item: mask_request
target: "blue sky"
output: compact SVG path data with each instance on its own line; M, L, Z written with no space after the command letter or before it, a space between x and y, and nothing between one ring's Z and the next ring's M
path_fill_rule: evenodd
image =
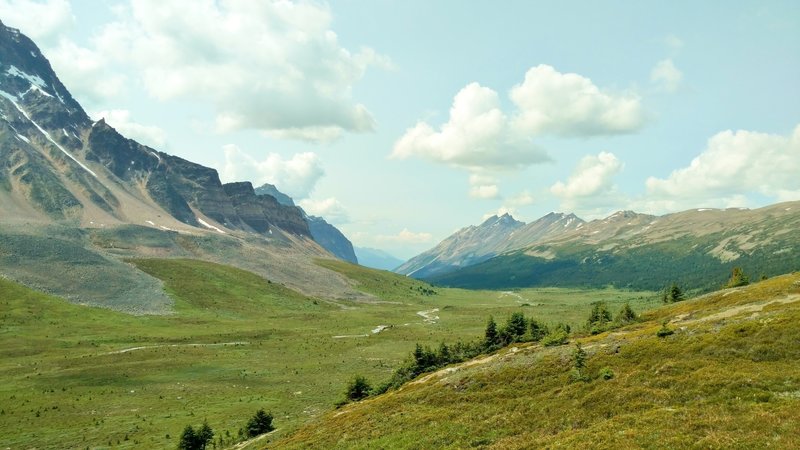
M126 135L163 150L218 169L224 181L274 182L309 211L330 219L358 245L382 248L405 259L425 250L460 227L481 222L486 215L508 211L527 222L552 211L574 212L590 220L624 208L658 214L698 207L755 207L800 196L800 2L716 2L346 1L326 3L208 2L0 0L0 17L8 25L19 27L38 43L66 85L94 118L102 116Z

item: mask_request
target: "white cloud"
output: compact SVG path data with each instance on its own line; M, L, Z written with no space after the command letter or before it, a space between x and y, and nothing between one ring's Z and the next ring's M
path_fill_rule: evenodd
M589 205L594 209L615 203L619 199L613 179L623 169L623 163L613 154L609 152L601 152L597 155L590 155L584 156L566 182L560 181L551 186L550 191L561 200L562 208L569 211L582 212Z
M288 137L314 138L322 129L325 140L331 136L331 129L361 132L374 129L374 120L365 107L352 101L350 94L351 88L363 75L368 66L382 63L383 59L370 49L354 54L339 45L336 34L330 30L332 18L328 8L313 3L267 2L215 2L139 0L132 3L131 18L123 24L127 32L112 28L106 31L130 52L116 53L126 59L130 54L139 69L144 86L150 94L161 99L200 97L213 103L217 111L217 126L223 131L250 128L281 133Z
M684 45L684 41L678 37L674 35L670 34L665 37L664 40L665 45L673 52L676 52L682 49Z
M628 133L638 130L643 126L645 119L639 95L631 92L614 93L598 88L590 79L574 73L561 73L548 65L539 65L528 70L523 83L513 87L509 95L518 109L513 121L515 128L529 134L551 134L561 136L589 136Z
M107 99L118 98L124 95L129 81L126 75L114 71L108 59L98 52L78 46L69 40L61 39L57 46L43 50L58 74L70 91L82 103L101 105L105 103Z
M166 132L162 129L156 126L140 124L132 120L130 111L126 110L108 110L90 114L95 121L104 118L107 123L114 128L124 136L138 141L143 144L162 150L166 143Z
M39 44L51 45L57 42L60 34L66 29L72 27L75 21L69 2L65 0L48 0L42 1L20 0L0 0L0 16L5 24L19 29Z
M412 244L424 244L432 241L433 235L426 232L414 232L410 231L406 228L396 234L392 235L379 235L375 237L375 241L382 242Z
M481 199L494 199L499 198L499 189L496 183L496 179L494 177L479 173L472 173L469 178L470 189L469 193L470 197Z
M224 182L240 181L249 180L256 186L266 183L273 184L281 191L295 199L306 199L313 190L317 182L324 174L319 158L315 153L309 152L295 154L289 159L283 159L278 153L270 153L265 160L260 161L246 153L235 145L230 144L223 147L225 158L225 164L220 170L220 176Z
M650 76L651 81L659 86L663 89L669 92L675 92L679 87L683 79L683 75L681 71L677 69L671 59L664 59L656 64L652 70Z
M535 201L534 197L526 190L511 197L506 200L505 204L511 207L517 207L532 205Z
M799 124L789 136L785 136L740 130L720 132L709 139L706 148L685 167L674 171L665 179L650 177L646 180L647 200L651 210L665 209L672 210L703 206L715 207L746 206L746 195L757 194L773 198L777 201L800 199L800 127Z
M416 157L470 171L470 196L474 198L499 198L499 187L493 179L480 181L476 178L506 170L517 170L535 164L550 161L546 151L533 142L536 137L547 135L563 137L583 137L634 132L643 126L645 118L639 95L631 92L613 93L599 88L588 78L572 73L561 73L547 65L539 65L527 71L524 81L511 89L509 96L515 109L509 113L503 111L498 93L477 83L469 83L454 96L448 120L437 129L422 120L407 131L394 145L391 157L397 159Z
M349 222L348 214L343 206L336 198L331 197L321 200L303 199L298 202L301 207L310 215L322 217L330 223L337 224L343 224Z
M78 97L98 103L116 97L125 91L126 77L144 88L149 95L159 100L186 99L210 103L214 108L216 128L221 132L254 128L280 138L320 141L332 141L345 132L368 132L374 129L375 121L365 106L353 100L351 90L370 66L386 67L391 65L387 58L368 48L353 52L341 46L335 33L331 30L332 14L327 6L311 2L268 2L189 0L158 1L154 0L132 0L130 4L114 8L117 18L95 33L87 49L65 40L47 52L58 72ZM119 70L111 73L110 66Z
M512 130L507 117L501 110L498 94L493 90L475 83L471 83L458 92L454 98L450 111L449 121L441 126L438 131L425 122L420 122L404 134L395 144L391 157L401 159L415 156L456 167L476 171L518 168L548 160L546 153L531 142L530 137Z
M469 191L469 195L474 198L481 199L495 199L499 197L499 190L498 186L493 184L494 185L480 185L471 187Z

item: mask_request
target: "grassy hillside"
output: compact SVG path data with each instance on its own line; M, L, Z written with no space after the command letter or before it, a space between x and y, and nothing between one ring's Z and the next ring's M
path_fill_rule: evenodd
M574 344L548 348L526 344L502 350L496 354L423 376L400 389L332 412L276 444L275 448L635 448L800 448L800 373L797 369L800 351L800 274L795 273L741 288L722 291L652 311L639 323L616 331L578 339L587 353L584 381L574 380ZM656 335L664 320L675 333L662 338Z
M272 412L278 429L269 439L279 438L332 409L333 403L341 398L345 383L357 372L376 382L387 379L418 342L427 345L470 339L481 333L489 314L501 320L517 310L545 321L583 322L593 300L604 299L614 304L630 300L637 310L652 308L658 301L654 293L611 290L591 291L550 289L509 292L471 291L435 288L435 294L423 292L429 285L405 277L338 262L319 262L348 276L356 287L376 296L370 301L335 301L311 298L241 269L195 260L132 260L139 269L160 280L174 304L174 313L162 316L134 316L103 309L76 305L36 292L0 277L0 448L174 448L181 430L188 424L199 425L206 419L218 435L233 441L249 417L260 407ZM379 333L372 333L380 325L390 326ZM425 313L435 320L426 320L418 313Z

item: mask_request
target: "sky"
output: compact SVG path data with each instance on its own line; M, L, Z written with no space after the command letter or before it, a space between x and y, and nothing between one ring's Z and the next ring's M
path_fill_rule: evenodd
M310 214L324 216L359 246L380 248L405 259L428 249L458 229L507 212L519 220L532 221L552 211L573 212L585 219L601 218L624 208L657 215L694 208L757 207L782 201L800 200L800 1L605 1L428 1L348 0L327 2L132 0L126 1L0 0L0 19L34 39L69 90L95 120L102 117L123 134L158 149L219 170L222 181L270 182L291 196Z

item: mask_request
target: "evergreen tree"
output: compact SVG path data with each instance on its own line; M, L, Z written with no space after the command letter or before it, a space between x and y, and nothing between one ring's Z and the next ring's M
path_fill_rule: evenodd
M510 342L517 342L521 341L527 330L527 322L522 312L515 312L508 318L505 329L509 337Z
M665 289L662 299L663 303L671 303L678 302L684 300L685 296L683 292L679 286L674 282L670 287Z
M191 425L187 425L181 435L178 446L178 450L204 450L209 442L213 439L214 433L206 421L196 432Z
M205 449L207 445L213 438L214 434L211 428L205 420L202 426L196 434L198 441L200 445L199 449Z
M732 274L726 285L723 287L727 288L743 286L749 284L749 276L745 275L741 267L734 267L732 270Z
M607 324L611 322L612 318L611 312L609 311L605 302L594 302L592 310L586 326L592 334L596 334L606 330Z
M617 320L621 323L628 323L636 321L637 317L635 313L628 302L626 302L621 309L617 316Z
M585 375L586 362L587 354L580 344L581 343L577 343L572 355L573 357L573 363L574 367L572 375L573 380L578 381L589 381Z
M492 316L491 315L487 324L485 332L484 345L488 351L489 350L499 347L500 343L500 336L498 331L497 326Z
M246 427L248 437L253 437L275 430L272 424L273 416L262 409L259 409L249 420Z
M178 446L178 450L198 450L200 447L196 445L198 441L196 433L191 425L187 425L183 431L180 438Z

